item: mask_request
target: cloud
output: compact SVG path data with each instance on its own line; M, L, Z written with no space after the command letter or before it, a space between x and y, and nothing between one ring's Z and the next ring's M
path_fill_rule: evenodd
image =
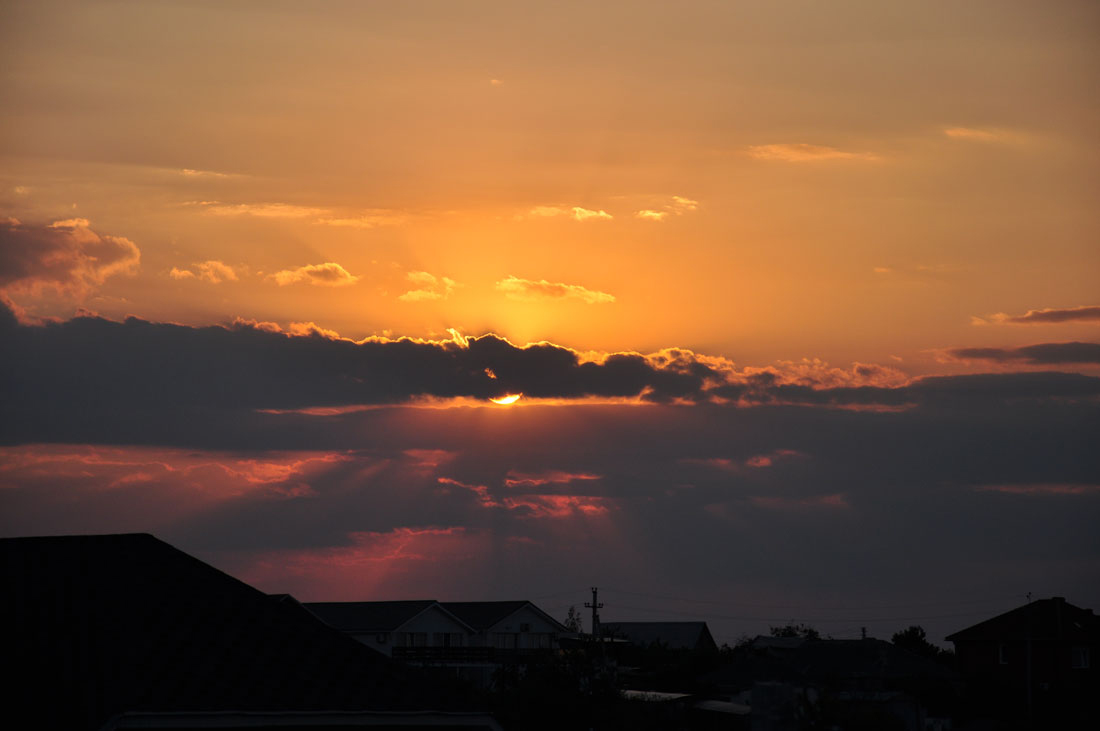
M209 260L194 265L195 271L173 267L169 272L170 277L177 280L192 279L198 279L213 284L217 284L229 281L239 281L238 276L234 268L218 260Z
M983 360L997 362L1017 362L1033 365L1090 364L1100 364L1100 343L1072 342L1063 343L1046 343L1013 348L958 348L946 350L946 354L951 358L959 360Z
M813 162L839 160L862 160L871 161L879 159L876 155L865 152L854 152L844 151L834 147L799 143L783 143L748 146L747 151L751 157L762 160L770 160L788 162Z
M179 174L185 177L192 178L201 178L226 179L234 176L230 174L219 172L184 168L179 170Z
M244 215L265 218L306 218L324 215L330 213L327 209L294 205L281 203L237 204L228 204L215 201L203 201L198 204L202 205L207 213L219 216L240 216Z
M537 281L517 278L511 275L496 283L496 289L504 293L509 298L522 301L529 301L561 299L575 299L588 304L599 304L612 303L617 300L613 295L600 291L590 290L582 286L560 283L553 283L543 279Z
M424 399L470 399L481 403L505 393L524 393L524 402L606 399L642 404L681 403L736 411L745 407L787 406L876 411L988 409L1037 400L1088 400L1100 395L1100 378L1061 372L997 373L908 379L890 367L862 363L845 370L817 361L781 363L777 366L736 368L731 362L675 348L645 355L637 353L585 354L547 342L519 347L493 334L440 341L373 338L354 343L308 323L284 332L274 325L239 321L228 327L191 327L129 319L119 323L92 315L38 325L20 324L11 309L3 308L0 320L0 348L6 354L0 392L5 408L0 424L0 439L74 440L89 439L172 439L216 438L227 429L252 429L227 418L230 413L247 422L319 418L307 414L352 414L352 407L416 403ZM794 443L781 447L804 452ZM771 453L755 449L748 457Z
M944 128L943 133L951 139L988 143L999 143L1017 141L1018 135L1002 129L990 128L972 128L957 126Z
M658 222L662 221L670 215L679 216L685 213L697 210L699 203L695 200L680 196L672 196L670 200L658 209L644 209L636 212L635 216L643 220Z
M904 379L871 363L838 369L811 359L753 369L677 348L650 354L586 354L544 343L522 349L494 336L432 341L301 337L261 324L201 327L88 317L23 326L0 310L0 512L0 534L150 531L267 591L292 591L307 599L423 596L424 586L451 600L546 594L611 574L627 590L676 585L718 606L731 596L747 604L820 606L814 592L843 593L845 607L926 602L931 582L946 596L1012 596L1021 582L1050 582L1071 596L1094 585L1100 554L1094 527L1100 503L1100 455L1093 444L1100 411L1100 379L1073 373L1003 373ZM546 399L631 394L632 403L575 403L508 408L418 408L421 396L485 398L505 390L533 390ZM787 620L789 610L744 609L719 614ZM865 625L848 614L828 616L821 629ZM711 629L731 636L755 628L727 626L719 616ZM868 630L887 636L905 624L884 621ZM654 599L645 604L651 611L684 611ZM326 405L340 407L300 414L293 409ZM715 555L737 555L738 562L714 562Z
M1038 310L1030 310L1021 315L1011 315L1004 313L997 313L986 319L972 316L972 324L979 325L985 325L990 323L1032 325L1082 321L1100 321L1100 305L1066 308L1050 308Z
M296 269L284 270L272 274L267 277L281 286L303 282L307 282L312 285L333 287L350 285L359 280L358 276L352 275L340 265L334 262L326 262L321 264L307 265Z
M135 274L140 262L140 250L130 239L94 232L88 219L78 218L57 221L46 226L21 224L16 218L0 222L0 291L36 293L45 286L75 297L83 297L111 276Z
M417 288L407 291L398 297L399 301L414 302L446 299L458 285L456 281L446 277L438 277L428 272L422 271L413 271L406 274L406 279Z
M539 217L548 217L565 216L576 221L607 220L613 219L612 215L601 209L597 210L589 209L577 206L570 207L552 206L537 206L528 211L528 216Z
M403 213L382 209L378 209L353 216L319 218L315 223L328 226L367 229L375 228L383 226L398 225L406 221L409 217Z

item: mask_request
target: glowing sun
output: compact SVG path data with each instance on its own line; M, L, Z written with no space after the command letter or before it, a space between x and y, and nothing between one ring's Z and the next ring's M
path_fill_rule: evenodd
M522 397L522 393L517 394L510 394L499 397L489 399L491 402L502 405L509 405L515 403Z

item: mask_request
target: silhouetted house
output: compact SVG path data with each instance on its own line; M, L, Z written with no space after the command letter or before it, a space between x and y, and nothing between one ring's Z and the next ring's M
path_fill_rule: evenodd
M563 625L528 600L508 601L464 602L445 602L441 605L473 628L474 633L469 640L471 645L490 647L500 650L543 651L556 649L558 636L567 632Z
M95 729L106 728L313 728L337 724L343 728L403 725L496 728L486 715L462 713L467 703L459 691L392 662L312 617L290 598L269 596L148 535L115 535L0 539L0 572L4 586L2 658L10 674L3 687L4 724L11 728Z
M736 649L730 661L700 680L732 699L750 705L753 729L794 728L800 724L828 722L842 728L855 724L861 728L875 726L923 731L930 718L948 716L954 693L954 674L943 665L880 640L817 640L759 637L750 645Z
M564 626L527 600L486 602L440 602L433 600L404 601L312 603L302 605L329 625L350 635L365 644L404 662L423 667L454 669L455 675L483 687L489 687L495 672L502 666L524 665L537 658L547 656L558 648L558 637L566 632Z
M363 644L389 656L402 656L408 648L437 648L443 651L465 647L468 643L467 638L474 633L474 629L456 617L435 600L306 603L301 605L330 626L350 635Z
M701 621L687 622L606 622L602 624L604 634L611 637L625 639L635 646L641 648L657 647L674 650L688 650L702 652L717 652L717 646L706 623Z
M1094 661L1100 649L1100 620L1091 610L1074 606L1060 596L1030 603L950 635L946 639L954 643L958 667L967 685L967 695L976 705L975 711L998 717L1027 716L1037 723L1041 721L1093 719L1100 726L1097 704L1100 697L1100 677Z

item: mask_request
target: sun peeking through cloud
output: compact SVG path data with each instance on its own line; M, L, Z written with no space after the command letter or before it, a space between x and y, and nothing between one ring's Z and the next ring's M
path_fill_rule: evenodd
M524 395L520 393L518 394L508 394L503 396L490 398L489 400L495 404L504 405L510 405L515 403Z

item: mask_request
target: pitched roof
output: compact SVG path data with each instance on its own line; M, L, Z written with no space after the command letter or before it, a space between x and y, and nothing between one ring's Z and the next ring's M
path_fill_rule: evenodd
M656 644L672 649L717 649L706 622L700 621L692 622L606 622L602 625L606 633L625 638L635 645L646 647Z
M1075 639L1087 640L1091 638L1094 642L1100 633L1100 618L1094 615L1091 609L1084 609L1066 602L1062 596L1037 600L949 635L945 639L952 642L965 641L1005 641L1031 639L1058 639L1068 641Z
M564 626L529 601L524 600L506 601L462 602L443 602L442 606L470 626L479 631L485 631L521 609L528 606L541 615L547 620L557 626L558 631L565 631Z
M95 730L114 715L126 711L284 711L456 709L462 705L455 695L314 619L290 603L272 598L147 534L0 539L0 578L5 589L2 622L5 665L19 669L14 685L8 684L7 718L29 718L32 726Z
M406 601L352 602L313 602L303 603L304 607L330 626L345 632L386 632L393 631L429 608L439 603L434 600L412 600Z

